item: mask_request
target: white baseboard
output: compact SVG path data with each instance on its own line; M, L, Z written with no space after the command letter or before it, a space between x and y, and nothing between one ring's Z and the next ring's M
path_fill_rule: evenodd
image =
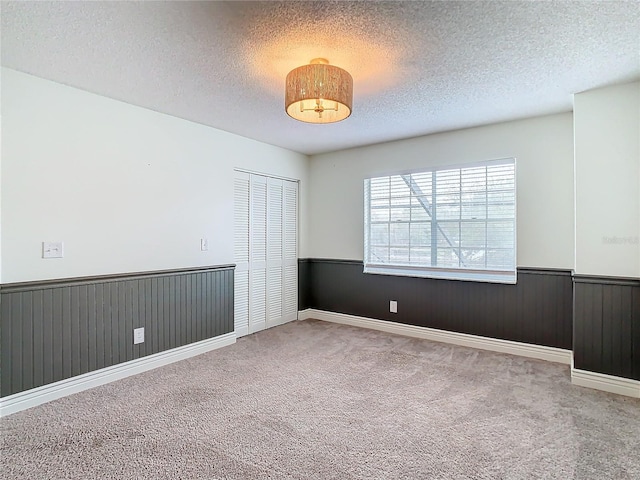
M588 371L576 369L572 365L571 372L571 380L573 385L585 387L640 399L640 381Z
M236 340L236 333L230 333L144 357L70 378L5 397L0 400L0 417L9 415L66 396L137 374L233 344Z
M298 312L298 320L315 319L382 331L407 336L485 350L516 355L570 365L572 358L572 351L553 347L541 346L505 340L447 331L361 317L312 309L308 309Z

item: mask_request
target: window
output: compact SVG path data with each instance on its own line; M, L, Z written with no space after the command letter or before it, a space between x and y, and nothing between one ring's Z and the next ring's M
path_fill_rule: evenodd
M365 180L365 273L372 273L508 283L516 283L515 159L506 159L456 168L449 167L404 174L370 178Z

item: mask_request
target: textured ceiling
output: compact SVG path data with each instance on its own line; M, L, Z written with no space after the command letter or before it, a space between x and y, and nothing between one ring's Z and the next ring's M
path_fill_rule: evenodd
M2 2L2 65L99 94L307 154L311 154L494 122L572 110L572 93L640 78L640 2L615 2L453 1L357 2L74 2ZM350 119L330 125L308 125L289 119L284 110L284 79L288 71L319 56L350 72L354 79L354 109Z

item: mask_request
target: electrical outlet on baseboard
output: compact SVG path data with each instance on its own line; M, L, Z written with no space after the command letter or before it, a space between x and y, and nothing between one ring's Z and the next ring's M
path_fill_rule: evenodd
M391 300L390 302L389 309L390 313L397 313L397 301Z

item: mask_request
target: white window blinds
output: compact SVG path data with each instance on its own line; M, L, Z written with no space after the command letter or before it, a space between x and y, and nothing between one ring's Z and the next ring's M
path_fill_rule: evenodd
M375 273L511 283L516 282L516 216L515 159L507 159L458 168L436 169L404 174L365 179L365 273Z

